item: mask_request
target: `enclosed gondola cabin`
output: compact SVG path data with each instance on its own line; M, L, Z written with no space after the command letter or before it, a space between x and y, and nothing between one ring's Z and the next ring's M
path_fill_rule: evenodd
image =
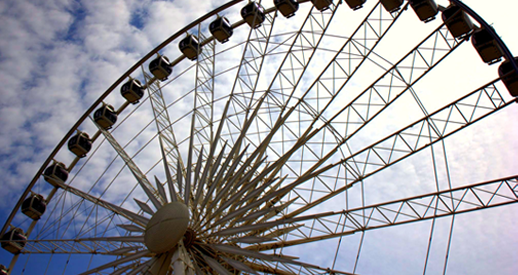
M351 9L356 10L357 10L363 7L363 4L367 1L365 0L345 0L345 1Z
M442 19L448 29L455 38L462 38L472 33L474 26L471 20L467 14L459 7L454 5L451 5L442 11Z
M501 61L502 55L503 57L503 52L501 48L493 37L487 29L481 28L474 31L471 37L471 41L473 46L476 50L481 58L485 63L492 64Z
M179 42L179 48L182 53L189 59L192 60L196 60L199 54L201 53L202 49L200 44L198 40L195 36L191 35L187 35L186 37Z
M78 157L81 158L85 157L89 151L90 151L92 146L92 142L90 139L88 134L83 132L78 132L78 133L69 139L68 144L68 149Z
M391 13L394 12L398 11L403 3L403 0L381 0L381 3L385 9L386 10Z
M501 79L511 95L515 97L518 97L518 73L513 67L512 63L508 60L505 60L500 66L498 72ZM518 57L515 57L515 62L518 63Z
M217 40L221 43L223 43L227 42L232 35L233 33L233 28L229 21L226 17L218 17L217 19L212 22L209 26L209 30L216 40Z
M21 251L25 246L27 238L24 233L22 229L18 228L14 228L3 235L1 239L1 246L6 250L14 254L17 254L21 252Z
M311 0L311 1L316 9L322 12L330 8L328 7L334 2L331 0Z
M274 4L277 9L284 17L289 18L295 15L295 12L298 10L299 6L298 2L294 0L274 0Z
M55 186L58 186L63 183L66 182L69 173L64 164L59 162L55 162L55 163L46 168L46 169L43 176L46 181Z
M96 110L94 114L94 121L102 128L106 130L111 128L116 122L118 117L116 112L113 106L109 105L103 105L103 106Z
M130 79L129 81L122 85L121 90L121 95L129 102L133 104L137 104L144 94L144 90L139 80L134 79Z
M409 2L412 8L421 21L428 22L434 20L438 12L438 7L434 0L409 0Z
M170 63L168 58L165 56L158 56L158 57L150 62L149 67L150 72L158 79L162 81L165 81L172 72L172 67Z
M251 2L241 9L241 16L250 27L255 29L256 28L260 27L263 22L265 21L266 17L263 7L258 4L259 3L253 2Z
M37 220L41 218L41 217L44 213L46 209L46 202L43 197L43 196L36 194L34 194L23 201L22 206L22 213L23 213L29 217L34 220Z

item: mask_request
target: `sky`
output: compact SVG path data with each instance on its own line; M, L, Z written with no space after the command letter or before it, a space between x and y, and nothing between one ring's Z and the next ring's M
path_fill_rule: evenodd
M0 2L0 136L0 169L3 191L0 195L0 220L5 221L22 192L55 146L83 113L121 75L136 62L164 40L192 21L226 2L222 0L199 1L177 0L173 1L99 0L82 1L62 0L5 0ZM477 130L468 129L446 145L453 150L447 154L457 186L516 174L518 141L514 140L518 132L513 123L518 111L514 105L478 125ZM499 274L510 274L517 268L516 239L516 205L473 216L458 216L455 234L459 245L452 247L451 274L459 274L463 270L469 270L468 274L483 274L498 267ZM435 101L427 89L442 90L474 89L496 77L497 65L480 66L481 62L469 45L463 45L466 54L453 57L429 80L416 87L426 101L431 111L439 107L449 99ZM385 265L404 266L408 254L424 252L411 250L413 239L406 239L404 244L398 243L409 230L430 231L430 224L424 223L403 231L396 228L368 232L358 269L360 274L376 274ZM467 4L493 26L513 53L518 54L518 40L516 34L518 2L506 0L464 0ZM409 25L397 31L393 42L378 52L388 63L397 61L398 52L404 51L433 27L418 28L419 21L407 14ZM373 182L389 179L399 181L414 179L432 182L429 178L423 179L418 159L415 164L392 169L369 180ZM151 120L153 114L147 109L138 111L136 119L119 130L120 143L124 144ZM387 113L385 120L395 126L375 126L388 134L412 121L396 109ZM438 225L438 249L431 262L440 262L444 255L444 237L448 235L449 220L439 220ZM77 186L86 188L113 153L101 153L100 160L92 165L91 174L77 180ZM368 202L387 201L406 192L398 187L389 188L392 194L374 193ZM152 125L129 150L136 150L155 133ZM301 18L295 18L278 25L279 33L297 26ZM123 103L117 88L106 101L117 106ZM371 80L368 70L352 86L365 87ZM222 68L237 63L239 56L223 55ZM318 62L304 80L309 83L318 73L324 62ZM128 192L122 188L115 189L106 197L116 200ZM170 115L182 121L181 115L189 111L189 104L179 106L178 112ZM157 144L149 146L142 159L156 157ZM224 47L240 46L236 43L246 37L246 33L236 33L235 39ZM357 249L358 235L348 242L347 252ZM163 51L169 56L179 56L175 44ZM355 259L345 255L343 261L345 268L349 270ZM220 80L223 85L231 83L234 74L225 74ZM176 89L189 85L187 77L177 80ZM7 265L11 256L2 250L0 262ZM365 8L348 17L351 21L364 16ZM441 264L437 264L426 274L441 274ZM175 70L187 70L190 64L184 60ZM458 74L458 80L437 81L453 74ZM422 270L422 262L416 262L409 271ZM343 36L340 24L329 31ZM391 255L378 247L397 247ZM478 67L472 70L458 69L457 65L468 67L476 63ZM58 156L70 162L71 156L62 151ZM474 262L482 262L475 271L468 266ZM426 247L427 239L422 237L415 241ZM238 20L237 14L227 13L233 23ZM151 169L154 163L144 163L142 169ZM377 140L380 136L368 137L368 128L365 139ZM335 47L332 39L324 46ZM392 116L399 118L397 122L391 123ZM179 129L179 137L188 134ZM429 161L429 154L423 157L423 162ZM352 28L344 22L343 29ZM505 247L497 253L495 247ZM171 102L179 96L171 96ZM84 129L94 129L87 125Z

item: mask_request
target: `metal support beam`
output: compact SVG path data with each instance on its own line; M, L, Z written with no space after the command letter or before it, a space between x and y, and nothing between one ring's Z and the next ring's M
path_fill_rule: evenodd
M329 212L280 220L263 224L263 228L276 228L279 221L283 221L285 226L289 226L295 223L304 223L311 226L302 227L296 234L291 234L287 240L250 246L246 249L258 251L267 250L323 240L351 234L358 232L443 217L511 204L518 202L518 174L510 177L437 192L369 206L336 212ZM247 227L242 227L241 231L245 232ZM257 226L250 229L257 230ZM222 230L219 234L226 234Z

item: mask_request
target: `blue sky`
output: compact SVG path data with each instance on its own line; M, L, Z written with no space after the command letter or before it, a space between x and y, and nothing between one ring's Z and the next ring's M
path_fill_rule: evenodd
M7 0L0 2L0 115L0 172L3 176L1 187L4 191L0 196L0 216L4 222L26 186L57 143L83 113L117 78L155 46L190 22L226 2L219 0L195 2L184 0L169 1L131 0L105 1L101 0L81 1L62 0L36 1ZM516 174L516 158L518 127L512 126L518 110L513 106L478 125L476 130L469 129L447 143L450 150L448 154L457 186ZM518 241L514 233L517 228L516 205L475 215L459 216L456 227L451 268L454 274L466 268L470 274L483 274L498 266L501 274L509 274L518 267L515 260L518 256L515 248ZM409 231L430 231L430 223L368 232L359 268L361 274L374 274L384 267L383 263L405 264L405 248L412 247L412 239L405 239ZM464 44L466 54L453 57L435 77L456 73L462 80L452 83L442 83L433 78L423 84L423 98L434 97L426 92L425 85L433 85L437 90L450 88L456 89L464 85L483 85L478 80L484 77L486 82L495 77L497 66L480 66L481 61ZM515 15L518 5L512 1L496 0L491 2L479 0L464 0L468 4L492 25L514 53L518 55L517 20ZM370 181L393 179L400 180L419 178L421 168L430 166L418 162L392 170ZM449 222L441 220L435 261L439 263L444 255L444 242ZM149 109L133 125L119 131L132 134L150 119ZM467 67L478 64L475 70L458 71L452 66L464 62ZM409 25L406 36L403 28L399 34L409 40L417 26ZM402 244L392 255L378 246L398 246L400 239ZM109 102L115 105L123 103L116 89ZM7 265L11 255L2 250L0 254L0 263ZM294 17L282 27L288 29L302 19ZM358 235L350 238L351 251L357 249ZM175 44L165 50L172 56L179 55ZM72 157L64 152L58 156L69 162ZM345 254L346 268L350 268L352 258ZM364 8L350 17L365 16ZM476 270L470 270L470 263L480 262ZM409 265L422 270L422 261ZM124 193L117 189L113 194L114 199ZM239 18L235 15L227 14L233 23ZM429 274L435 274L440 268L433 266ZM177 69L185 68L190 64L184 61ZM307 82L318 73L309 72ZM418 241L422 247L427 241L421 237ZM418 20L408 19L411 24L421 24ZM423 163L429 161L429 154L422 159ZM69 269L66 274L75 274L76 270ZM430 109L438 107L432 100ZM46 263L46 258L34 261ZM387 47L382 56L392 49ZM375 191L372 200L378 199ZM229 63L236 60L228 57ZM110 159L108 153L103 160ZM393 63L395 58L387 57ZM499 246L505 247L497 252ZM422 179L429 183L431 179ZM264 5L270 7L272 2Z

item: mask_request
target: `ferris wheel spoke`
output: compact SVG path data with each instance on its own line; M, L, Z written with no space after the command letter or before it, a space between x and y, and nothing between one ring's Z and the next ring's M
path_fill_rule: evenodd
M231 273L216 260L204 254L202 254L202 256L205 262L213 269L217 272L219 273L217 274L231 275Z
M130 254L136 250L142 249L142 245L143 237L139 236L126 236L122 237L91 238L77 239L42 239L28 240L24 249L21 253L42 254L97 254L118 256ZM150 253L147 249L146 253Z
M378 3L369 13L350 38L349 37L325 68L297 102L296 106L300 105L306 110L310 120L312 120L310 128L313 127L339 92L347 83L352 76L367 58L379 42L399 17L401 12L393 14L387 13ZM291 100L293 94L289 97Z
M244 263L240 261L234 260L230 258L226 257L222 257L222 259L230 265L237 270L239 270L242 272L246 272L246 273L258 275L255 270Z
M162 143L162 139L159 135L159 141L161 154L167 183L168 185L169 194L172 202L176 202L177 200L177 196L174 183L173 184L173 179L170 171L170 167L167 161L166 156L164 145L163 141Z
M255 179L250 180L257 172L258 168L265 163L266 158L263 158L263 160L256 162L244 175L237 173L234 178L229 181L229 186L226 191L226 196L222 196L223 200L218 203L218 208L216 212L221 213L228 207L237 201L242 195L255 189L254 191L261 192L257 190L265 190L260 188L256 188L259 181ZM236 187L232 190L229 188L234 186ZM250 157L247 161L252 160ZM265 185L264 188L265 188L269 185ZM243 168L239 170L244 170Z
M236 192L242 194L250 187L254 188L258 181L253 181L244 188L243 185L255 174L257 169L264 163L264 159L251 167L247 167L254 159L253 157L249 157L236 173L234 173L234 168L229 169L229 173L231 177L226 180L215 181L211 184L218 186L225 186L216 191L215 197L210 199L211 202L208 208L211 211L206 211L207 218L205 218L205 224L211 223L212 221L217 220L217 217L223 214L224 210L233 202L237 200ZM234 164L240 164L240 159L246 152L246 148L238 159L234 160ZM250 169L245 174L244 169ZM205 200L209 201L210 196ZM241 192L237 190L242 190ZM229 198L228 200L224 198Z
M256 105L256 109L260 109L266 100L272 108L267 108L272 126L258 115L256 125L263 125L269 129L268 133L266 137L261 137L258 131L253 138L247 137L250 143L254 143L252 139L256 139L262 144L268 144L289 116L280 116L286 107L287 99L283 99L285 93L293 93L303 76L329 26L329 23L334 16L339 5L331 7L328 11L322 12L312 8L293 40L289 48L266 91L267 97L261 97ZM267 150L268 146L262 146L261 155ZM280 98L274 94L280 92ZM279 106L283 109L281 111L277 110ZM274 117L276 113L279 114L277 118ZM252 118L247 116L248 120L254 119ZM291 114L292 110L287 113ZM300 50L293 50L300 48ZM276 103L269 103L271 101Z
M141 257L149 256L149 251L145 250L146 251L141 251L121 258L103 265L80 274L81 275L85 275L92 274L98 272L100 272L109 268L113 268L126 263L137 260L143 258Z
M198 209L201 209L199 202L201 197L204 192L206 183L208 182L207 179L207 175L208 176L211 169L212 160L215 152L215 148L214 143L211 143L213 146L210 148L208 157L207 157L205 166L197 184L197 188L195 193L194 196L193 204L194 214L195 219L194 223L197 224L199 220L198 219L199 213L202 212ZM223 151L226 146L224 144L222 151ZM201 170L201 164L197 169L200 168Z
M158 194L162 201L164 201L166 203L168 202L165 190L162 184L155 175L155 181L157 188Z
M327 74L336 74L336 68L341 68L344 77L333 78L333 82L329 87L341 87L330 97L326 97L331 100L327 103L328 105L337 94L340 89L345 85L350 77L363 62L388 30L399 16L399 14L394 16L385 12L378 3L355 32L352 38L348 39L341 49L317 79L310 87L303 97L309 97L320 98L320 95L312 95L319 92L322 85L329 84L326 79L330 79ZM354 58L346 50L351 48L351 44L359 43L354 39L365 41L362 48L356 47L361 54L363 60L359 62ZM320 110L315 110L309 113L311 125L314 125L327 107L327 106ZM317 162L323 157L323 151L319 153L313 151L310 145L301 147L307 149L309 153L314 154ZM291 86L293 92L302 74L301 72L298 79L291 79L291 81L283 81L286 83L296 83ZM297 104L309 110L313 107L301 99ZM280 115L278 121L285 121L292 112L288 112L288 114ZM313 134L320 132L325 133L327 128L333 127L328 123L326 128L317 130ZM283 128L289 128L288 124L283 123ZM296 171L287 164L286 166L296 173ZM365 35L374 37L370 37L361 39ZM306 68L307 64L304 64L302 71ZM275 82L275 78L270 87L271 88ZM371 43L366 41L376 41ZM342 56L346 54L346 59ZM277 132L272 130L271 133ZM314 92L310 92L313 88ZM258 105L263 103L261 101Z
M319 132L330 127L330 132L336 135L339 133L345 133L345 136L336 136L340 139L338 145L329 151L311 168L306 173L310 172L322 165L332 156L337 152L340 146L344 144L355 134L400 96L409 89L421 78L460 45L464 40L458 42L452 38L448 38L446 26L442 25L433 32L418 45L401 59L365 90L344 107L340 107L340 110L324 123L324 125L314 131ZM324 110L332 106L330 101ZM322 114L315 110L314 112L319 116ZM416 58L421 60L416 63ZM345 83L340 87L344 88Z
M199 153L194 172L194 179L191 188L190 177L189 180L189 184L188 188L186 185L186 194L184 198L185 204L189 207L190 203L191 205L191 199L194 203L196 193L195 193L199 179L200 175L199 174L202 168L203 164L204 151L204 147L202 146ZM197 205L193 203L193 209L197 207Z
M259 252L245 249L235 246L231 246L223 244L213 244L209 246L218 251L234 255L239 255L247 257L269 261L295 263L290 259L282 256L276 255L277 256L264 254Z
M109 211L117 214L127 219L127 220L144 227L148 223L149 219L146 218L131 211L96 197L78 189L64 184L60 184L59 187L66 191L94 204L100 206Z
M385 72L382 76L353 100L334 115L319 128L314 131L321 131L330 127L331 131L339 140L338 145L328 151L325 156L320 157L312 167L305 172L310 173L322 165L336 153L341 145L345 144L353 136L406 91L411 90L412 86L437 65L461 44L464 40L458 41L453 38L449 38L448 31L443 24L433 32L399 61L390 69ZM345 133L345 136L336 136L336 133ZM308 196L318 195L314 191ZM326 185L322 190L329 189ZM349 150L350 154L354 153Z
M343 192L358 182L400 161L465 128L499 110L512 104L514 100L506 101L495 84L498 79L489 84L468 94L454 102L389 136L340 161L330 164L311 173L305 178L312 178L343 164L352 177L346 179L346 184L330 192L290 213L290 217L297 215ZM297 180L302 184L302 180Z
M243 177L244 172L245 169L249 168L249 166L254 159L255 158L250 157L241 163L242 158L247 152L248 145L243 151L234 161L232 165L228 170L226 177L219 182L215 182L214 184L219 185L224 185L216 194L212 202L209 206L209 208L214 208L218 204L219 204L224 197L229 197L230 194L233 193L231 189L236 186L240 186L239 183L243 183L254 174L259 165L256 165L253 170L247 172L245 177ZM235 172L234 172L239 164L242 166Z
M134 198L134 200L143 212L147 213L151 215L152 215L156 212L147 204L146 203Z
M246 152L246 147L240 155L236 155L239 153L240 145L246 137L248 130L252 124L253 120L254 119L248 119L244 124L242 129L231 150L228 154L227 157L222 165L217 165L213 166L213 172L210 174L215 175L215 177L211 176L214 179L202 204L202 205L206 205L211 198L214 191L216 187L221 186L218 183L223 180L228 178L233 173L235 168L240 164L240 159L244 156ZM223 147L218 157L217 164L221 160L225 151ZM257 108L251 113L252 118L258 114L259 109ZM258 154L253 154L247 158L251 162ZM213 144L211 150L215 150L216 144ZM233 165L229 166L231 161L233 161ZM211 208L208 208L208 214L211 210ZM219 171L215 170L219 167ZM226 178L224 176L226 172ZM265 97L263 95L262 99Z
M243 51L235 79L230 93L230 97L224 110L222 120L221 118L219 128L226 124L229 132L233 132L229 124L224 123L226 120L235 119L237 125L241 125L242 116L246 117L248 113L248 108L253 102L253 98L256 92L257 83L263 66L264 58L267 52L269 45L275 20L270 14L266 14L265 19L261 26L257 28L251 28L248 35L248 38ZM232 113L228 115L228 112L232 106ZM239 127L235 127L240 131Z
M178 147L178 143L173 129L166 102L163 96L162 89L159 81L155 78L146 73L143 66L141 66L142 72L145 78L151 106L153 111L154 119L157 129L158 135L161 136L164 143L166 154L170 159L169 162L173 163L177 161L182 161L181 155Z
M144 241L144 235L134 235L130 236L126 236L106 237L100 237L88 238L80 240L78 241L95 241L114 242L124 242L139 243L143 243Z
M262 251L285 247L348 235L369 230L427 220L491 208L518 202L518 175L510 177L466 186L384 203L358 208L336 212L330 212L278 220L274 222L263 223L263 227L275 228L283 222L287 226L296 223L304 223L313 226L305 226L298 229L302 233L294 234L289 234L289 240L253 245L245 248ZM257 230L260 225L241 227L240 233L249 230Z
M366 124L394 100L406 90L416 83L423 75L434 67L452 51L460 45L463 41L458 42L453 38L449 38L447 29L443 26L441 26L389 70L372 85L349 104L338 112L329 120L323 123L325 127L320 127L314 131L319 132L329 128L331 133L335 135L343 143ZM329 101L321 111L313 109L312 105L305 103L306 109L311 110L312 116L318 118L330 106L334 97L345 85L350 77L355 71L350 72L345 72L345 77L333 78L333 84L329 87L341 87L333 94L332 92ZM321 156L311 170L317 168L338 151L338 146L328 152L326 156ZM349 68L351 64L339 64L336 58L329 63L328 68L332 68L335 75L334 68ZM320 82L320 77L324 76L327 68L314 83L313 87L324 84ZM365 46L364 50L370 53L376 44L374 44L371 49ZM345 137L340 136L341 132L347 133ZM353 45L359 42L351 40ZM313 119L313 124L317 122L317 119ZM421 61L416 63L416 57ZM356 47L359 51L362 47ZM363 55L365 60L367 56ZM377 38L382 38L382 35Z
M119 155L126 164L136 179L139 184L155 207L157 210L166 202L160 197L155 196L158 192L149 181L146 176L138 167L134 162L132 158L127 154L123 148L109 132L99 127L100 130L109 142L113 148Z
M301 25L300 29L296 32L291 44L286 43L289 48L284 57L279 67L275 73L266 91L275 91L279 93L283 96L287 94L292 94L302 78L303 75L327 31L331 21L333 19L340 4L336 5L332 5L327 11L319 11L312 7L307 16ZM287 99L279 98L275 97L271 92L267 94L283 108L286 108Z
M143 263L138 264L134 269L127 273L129 274L126 275L134 275L141 274L145 274L144 270L148 269L155 259L156 258L153 258Z
M436 66L453 51L465 40L458 41L452 38L448 38L448 31L444 25L438 28L384 74L374 83L368 88L324 123L325 125L314 131L320 131L320 129L332 128L331 134L345 133L344 137L337 136L340 140L337 146L328 151L313 167L306 171L307 174L321 166L336 153L341 145L345 144L353 136L406 91L410 90L413 85ZM322 190L329 189L326 185ZM357 171L362 168L356 166ZM311 195L318 195L313 191Z
M142 233L146 230L145 229L139 226L132 224L117 224L117 226L129 232L133 232Z
M217 215L221 215L226 209L232 205L235 206L238 200L246 201L250 196L254 196L262 192L269 186L271 182L266 182L261 186L257 187L258 183L262 180L262 177L258 176L256 178L244 185L239 188L236 193L229 197L226 201L222 202L218 207L220 207L215 211ZM248 172L248 176L243 177L243 181L247 181L250 175L254 175L255 169ZM212 221L216 214L212 214L207 220ZM259 167L262 163L262 162L255 164L255 167ZM251 193L243 199L243 196L249 192Z
M171 263L173 259L173 252L167 252L159 255L156 255L151 259L147 262L140 265L144 268L139 270L134 274L144 274L161 275L165 275L170 269Z
M250 202L230 213L229 213L214 223L216 225L223 223L229 220L242 217L245 214L250 210L254 208L258 207L267 202L273 198L277 196L282 195L290 191L290 184L288 186L270 193L263 196L258 200L250 200ZM266 187L265 185L270 183L268 182L262 186ZM253 192L252 195L256 195Z
M309 274L313 275L322 274L334 274L355 275L355 274L347 272L340 271L328 268L324 268L310 264L298 261L282 262L275 262L258 259L247 263L250 267L259 272L263 272L269 274L287 274L291 275L302 274Z
M196 135L199 144L211 144L214 137L213 126L212 121L214 121L214 100L216 49L216 43L214 40L206 44L201 45L203 49L196 60L196 73L193 115L193 123L196 130ZM201 42L207 40L201 31L201 23L198 26L198 36ZM190 139L194 138L192 135Z
M399 14L395 17L387 13L382 9L380 4L377 4L356 30L352 38L348 39L332 60L314 83L310 87L303 97L310 97L319 98L319 96L313 94L318 92L322 85L325 89L326 79L330 79L327 75L330 73L336 75L335 68L342 68L342 72L346 77L333 78L333 82L329 87L343 87L349 78L363 61L358 63L355 58L351 58L351 54L345 52L354 41L357 35L357 40L366 41L361 45L365 46L361 50L365 59L394 22L398 18ZM282 88L281 90L291 91L288 101L293 95L293 93L313 55L314 49L309 55L307 62L302 62L300 67L296 71L294 68L290 69L292 77L286 80L286 75L291 75L281 68L285 64L286 58L283 62L268 90L269 90L281 84L275 82L286 83L291 83L288 87ZM324 21L322 34L318 40L314 48L316 49L327 27ZM313 115L312 119L312 126L318 119L319 115ZM292 59L297 57L292 51L288 56ZM286 121L287 115L283 119L281 114L277 120L282 120ZM297 104L306 103L301 99ZM294 71L300 72L296 78ZM314 23L306 19L305 23ZM330 20L334 15L334 10L329 19ZM308 19L315 19L311 15ZM293 66L293 62L286 67ZM365 35L374 37L361 37ZM350 67L351 71L344 69ZM313 89L316 92L309 92ZM377 41L370 45L372 41ZM344 58L344 54L349 56ZM310 27L314 24L308 24ZM316 38L314 34L313 41ZM388 20L387 24L383 23ZM344 81L340 85L340 81ZM338 91L332 96L336 95ZM289 127L285 125L282 127ZM262 104L261 101L258 105ZM310 108L312 107L305 104Z
M387 107L404 93L410 89L423 77L463 43L465 39L457 40L449 36L449 32L445 26L441 25L419 44L389 69L379 78L353 100L334 115L330 119L327 123L333 122L336 131L346 133L342 142L346 141Z
M120 275L135 267L132 265L127 265L122 267L121 267L115 270L114 272L110 273L110 275Z
M395 13L389 13L384 10L379 2L369 13L359 26L341 47L331 60L302 96L299 100L298 104L305 102L314 107L316 115L324 111L329 103L345 85L356 71L363 63L384 36L396 21L405 9ZM321 94L320 90L325 91ZM316 106L322 106L322 109Z

